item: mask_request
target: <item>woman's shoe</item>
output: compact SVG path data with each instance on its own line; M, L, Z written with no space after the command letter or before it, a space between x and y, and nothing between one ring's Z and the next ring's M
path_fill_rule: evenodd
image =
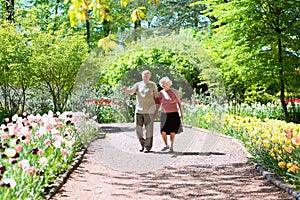
M162 148L161 151L165 151L169 149L169 146L166 146Z

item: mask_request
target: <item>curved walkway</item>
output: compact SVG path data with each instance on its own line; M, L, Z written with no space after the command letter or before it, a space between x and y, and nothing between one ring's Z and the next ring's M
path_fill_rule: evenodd
M70 200L81 199L100 200L125 199L132 200L136 199L159 200L184 199L197 199L201 200L214 199L287 199L293 199L292 196L265 180L254 168L253 164L247 164L248 153L237 141L229 137L224 136L198 129L184 127L184 132L176 136L173 153L159 151L164 146L159 131L159 124L155 123L154 145L150 153L142 153L138 151L140 147L135 134L134 124L128 123L125 124L106 124L102 125L102 129L108 133L106 139L99 139L95 141L89 146L87 154L85 154L83 162L71 176L66 183L61 189L52 199L59 200L69 199Z

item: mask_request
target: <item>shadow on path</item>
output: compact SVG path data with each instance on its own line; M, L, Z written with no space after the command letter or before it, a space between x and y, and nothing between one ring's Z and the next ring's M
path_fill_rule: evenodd
M148 153L159 154L173 154L173 156L177 156L192 155L204 156L219 155L226 155L225 153L219 152L180 152L176 151L172 152L166 151L165 152L161 151L151 151Z
M285 194L280 190L276 188L270 183L265 183L254 168L244 163L238 163L230 165L215 166L205 165L189 165L177 168L171 166L155 172L153 173L144 173L136 175L124 174L110 177L110 184L114 185L120 188L121 193L112 194L119 199L123 199L127 198L132 199L136 199L136 194L148 197L145 199L201 199L205 200L210 199L279 199L292 199L291 197ZM252 186L257 185L256 188Z

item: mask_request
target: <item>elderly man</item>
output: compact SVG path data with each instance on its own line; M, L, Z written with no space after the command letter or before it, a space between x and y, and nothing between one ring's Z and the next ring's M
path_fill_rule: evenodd
M142 81L135 83L134 86L129 89L125 87L122 88L122 91L126 93L131 95L135 93L137 98L136 99L135 119L137 136L142 147L140 151L147 153L151 151L153 140L153 133L154 113L156 109L156 105L158 98L158 93L157 86L154 82L150 81L151 73L148 69L142 72ZM143 126L145 126L146 132L146 137L144 137L143 130Z

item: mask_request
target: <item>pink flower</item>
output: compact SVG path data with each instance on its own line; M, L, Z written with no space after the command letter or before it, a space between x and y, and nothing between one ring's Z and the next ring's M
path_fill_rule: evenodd
M296 136L293 138L292 137L292 141L293 145L298 146L296 145L300 145L300 136L298 135Z
M50 131L51 131L52 128L51 125L48 124L46 127L47 130Z
M39 149L37 153L39 154L37 155L43 155L44 154L44 150L40 149Z
M38 138L42 136L41 132L37 131L39 132L36 132L35 136L36 134L36 138L37 136Z
M24 148L20 145L17 145L15 148L15 149L17 152L21 152L23 149Z
M23 142L28 145L30 144L30 140L28 139L27 139Z
M48 146L51 144L51 140L50 139L46 139L44 142L45 145Z
M56 125L56 127L62 127L63 125L63 123L61 122L57 122Z
M31 175L34 175L36 173L37 169L35 166L31 166L25 171Z
M284 130L286 138L290 140L291 139L293 138L293 129L287 129L289 130Z
M24 170L27 170L29 167L30 166L29 161L24 159L25 160L21 160L18 164L18 166Z
M2 133L1 138L3 139L5 139L9 138L9 134L5 133Z
M28 132L23 135L27 138L30 138L31 137L31 133Z
M61 149L61 153L64 155L67 155L68 153L67 149Z
M66 132L71 133L72 133L72 129L68 128L67 127Z
M56 129L52 129L51 131L52 135L57 135L57 136L61 135L61 132L60 131Z

